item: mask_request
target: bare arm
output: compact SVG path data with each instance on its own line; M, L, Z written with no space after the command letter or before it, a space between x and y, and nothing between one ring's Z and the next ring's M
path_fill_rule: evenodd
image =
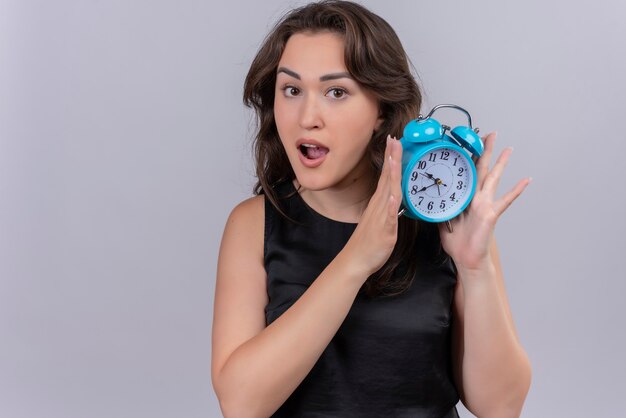
M440 226L440 234L444 248L453 259L457 268L457 287L455 293L452 352L454 376L463 402L470 411L481 417L519 417L531 382L531 365L516 332L506 295L503 276L494 235L496 221L529 184L530 178L523 179L511 190L498 199L495 196L499 181L512 151L511 147L502 151L493 168L489 167L496 134L492 133L485 137L485 152L477 164L477 190L466 212L451 221L455 232L449 232Z
M465 287L459 279L455 293L453 339L453 363L456 383L464 405L475 415L481 417L519 417L530 385L531 377L531 367L527 356L519 340L512 317L504 285L504 281L496 244L494 239L491 248L493 268L479 273L480 278L472 277L476 272L459 271L459 275L465 275Z
M264 308L267 303L266 276L263 264L263 232L264 218L262 197L253 198L236 207L226 225L219 256L215 301L213 330L212 381L225 417L267 417L278 409L308 374L346 317L359 290L366 278L386 262L395 244L397 233L397 210L399 205L401 146L396 142L389 142L394 161L386 164L377 189L351 238L344 248L297 301L282 315L265 328Z

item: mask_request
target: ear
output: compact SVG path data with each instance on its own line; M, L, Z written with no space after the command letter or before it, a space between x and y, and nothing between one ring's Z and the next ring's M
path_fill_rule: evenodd
M382 114L380 114L378 119L376 121L374 128L374 132L377 132L380 128L385 120L382 116Z

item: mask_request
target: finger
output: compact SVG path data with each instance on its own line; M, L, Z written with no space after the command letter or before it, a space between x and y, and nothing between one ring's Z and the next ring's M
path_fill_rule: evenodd
M392 157L391 155L393 147L393 140L389 134L387 138L387 143L385 153L385 161L386 171L384 176L384 180L382 184L381 192L383 197L385 203L390 192L391 175L393 170Z
M385 147L383 155L383 160L382 162L381 173L385 168L390 151L391 136L389 135L388 135L385 140Z
M391 139L391 146L390 150L392 157L395 161L401 161L403 152L402 144L400 142L397 138L393 137Z
M398 199L395 198L394 195L389 195L387 207L387 214L385 224L386 229L390 232L397 232L398 218L397 214L399 205Z
M510 205L518 198L532 180L532 178L525 178L527 179L520 180L513 189L504 195L504 196L494 203L494 209L499 217L503 212L507 210Z
M480 189L483 187L484 181L488 173L492 154L497 133L493 132L482 138L484 143L484 151L482 156L478 160L476 166L477 174L477 178L478 188Z
M402 150L402 146L397 139L393 138L391 146L391 161L392 159L390 182L390 191L396 199L399 208L401 200L401 190Z
M383 160L383 164L375 193L372 199L375 199L379 195L384 192L385 187L389 180L389 159L391 143L391 137L389 134L386 141L386 145Z
M384 155L383 165L376 189L368 204L367 210L374 218L383 220L386 219L389 205L388 201L389 199L390 178L391 166L390 156L392 144L392 140L390 135L387 135L386 144Z
M500 155L496 163L491 171L487 175L484 180L483 186L483 190L487 191L491 196L495 195L495 192L500 181L502 173L508 162L510 156L513 151L513 147L507 147Z
M395 211L395 218L397 218L397 213L399 205L399 194L393 194L394 183L399 181L399 166L398 161L394 160L393 155L397 155L397 151L394 147L400 144L394 144L395 140L388 135L385 162L385 169L381 176L383 179L379 184L378 194L381 204L375 206L378 207L383 219L385 218L384 214L390 216L389 214ZM394 202L390 209L391 202ZM389 224L386 220L385 224Z

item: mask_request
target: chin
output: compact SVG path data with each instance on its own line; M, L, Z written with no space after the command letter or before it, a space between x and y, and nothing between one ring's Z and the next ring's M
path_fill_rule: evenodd
M323 190L329 188L334 183L327 178L322 178L321 176L308 174L303 175L299 175L296 172L296 179L299 185L303 188L307 190L316 191Z
M325 161L321 166L312 169L304 167L297 167L294 171L298 183L304 189L312 191L318 191L325 190L337 187L342 188L352 185L362 180L363 175L362 171L356 163L352 169L340 170L330 165L324 166L329 161ZM348 161L345 166L351 167Z
M309 191L318 191L336 188L342 189L350 186L356 183L359 180L349 179L348 177L332 176L327 175L323 176L309 173L303 175L296 173L296 179L302 188Z

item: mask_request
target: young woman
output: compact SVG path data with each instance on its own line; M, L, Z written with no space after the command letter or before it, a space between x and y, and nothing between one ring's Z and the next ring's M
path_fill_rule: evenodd
M499 200L495 197L496 188L512 150L507 147L490 170L495 134L485 136L485 153L477 164L478 188L469 209L452 221L453 233L439 226L399 217L402 148L398 140L405 124L420 113L421 95L398 37L386 21L356 3L328 0L291 11L270 32L253 62L245 83L244 102L255 109L259 123L255 143L258 182L254 196L234 208L225 227L218 263L213 330L212 381L225 417L457 417L455 405L459 400L478 417L519 417L530 383L530 364L516 333L508 305L493 232L498 218L531 181L525 178Z

